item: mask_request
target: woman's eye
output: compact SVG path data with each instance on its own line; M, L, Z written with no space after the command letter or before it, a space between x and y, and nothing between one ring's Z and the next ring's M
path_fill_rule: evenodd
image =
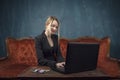
M54 27L52 24L51 27Z
M55 25L51 25L51 27L55 27Z
M55 25L51 25L51 27L53 27L57 28L59 27Z

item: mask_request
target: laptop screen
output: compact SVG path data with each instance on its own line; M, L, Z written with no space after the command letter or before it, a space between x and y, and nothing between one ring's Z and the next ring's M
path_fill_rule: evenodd
M74 42L69 42L67 46L67 52L66 59L65 72L69 73L78 72L90 70L96 69L98 56L99 48L99 43L88 43Z

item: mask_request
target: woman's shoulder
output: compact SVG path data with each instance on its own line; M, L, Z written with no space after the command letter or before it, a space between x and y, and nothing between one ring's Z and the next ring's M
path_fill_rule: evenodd
M45 36L43 33L38 35L34 38L37 39L39 39L40 40L46 37Z

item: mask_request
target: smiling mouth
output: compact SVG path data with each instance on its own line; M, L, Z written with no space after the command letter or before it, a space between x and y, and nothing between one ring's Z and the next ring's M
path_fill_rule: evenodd
M51 32L55 33L57 31L51 30Z

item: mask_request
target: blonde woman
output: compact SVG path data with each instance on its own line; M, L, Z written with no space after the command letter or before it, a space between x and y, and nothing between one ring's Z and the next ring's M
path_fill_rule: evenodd
M39 65L46 66L48 66L52 68L63 68L65 64L63 57L62 57L58 42L58 35L55 34L60 32L58 32L59 30L58 31L59 27L59 22L57 18L53 16L50 16L46 21L45 26L45 30L43 31L41 35L39 35L36 37L35 38L36 51L38 59Z

